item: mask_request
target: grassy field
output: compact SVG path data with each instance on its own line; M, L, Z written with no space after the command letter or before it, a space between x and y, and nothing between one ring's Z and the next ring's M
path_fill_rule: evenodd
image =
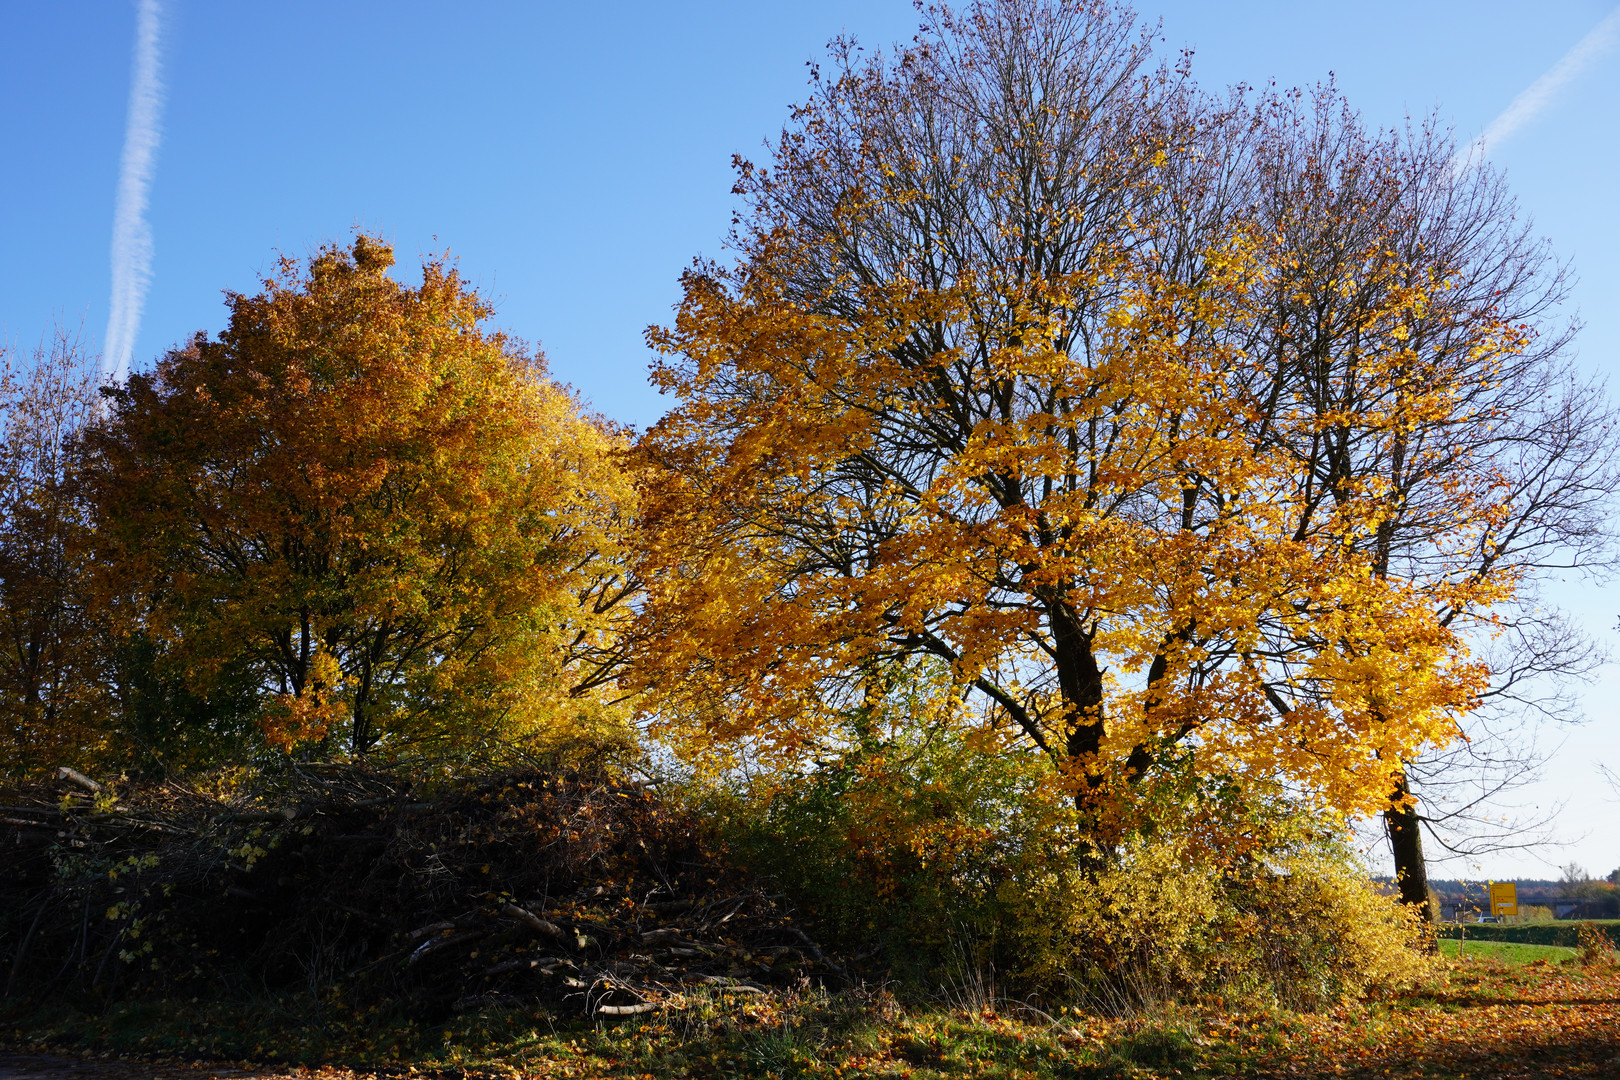
M1512 966L1519 966L1541 960L1556 962L1572 959L1577 953L1576 949L1568 947L1493 941L1462 941L1441 939L1438 943L1441 953L1446 957L1454 959L1460 956L1470 959L1489 960Z
M610 1023L558 1022L524 1010L490 1008L433 1026L406 1026L383 1015L347 1015L267 1001L257 1009L192 1001L128 1006L95 1016L65 1010L27 1018L7 1040L17 1050L111 1054L144 1059L205 1059L279 1067L301 1062L305 1078L442 1070L440 1077L766 1078L1014 1078L1283 1076L1287 1075L1415 1078L1608 1077L1620 1074L1620 965L1585 968L1557 961L1565 951L1504 943L1468 943L1459 959L1452 943L1433 980L1393 1000L1350 1003L1320 1014L1279 1010L1166 1009L1121 1018L1064 1010L1054 1015L1011 1003L938 1002L928 1007L905 1006L881 992L808 993L790 998L699 997L679 1011Z

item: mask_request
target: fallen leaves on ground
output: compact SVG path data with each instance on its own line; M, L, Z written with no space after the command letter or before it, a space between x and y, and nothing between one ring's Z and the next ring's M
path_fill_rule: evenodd
M213 1068L183 1061L131 1063L0 1057L0 1080L355 1080L359 1077L483 1080L525 1077L568 1078L827 1078L1038 1080L1096 1077L1327 1077L1447 1080L1620 1077L1620 965L1529 964L1513 967L1485 959L1448 963L1438 978L1413 994L1382 1001L1350 1003L1320 1014L1166 1007L1158 1013L1108 1018L1069 1009L1051 1015L1023 1005L906 1008L885 993L858 989L758 997L744 1001L718 994L669 1012L611 1022L553 1021L533 1012L491 1010L430 1030L413 1028L410 1051L393 1058L330 1056L348 1064L260 1069L241 1063Z
M1542 960L1519 968L1486 961L1465 961L1449 965L1445 979L1413 997L1392 1002L1347 1006L1319 1016L1294 1016L1270 1026L1282 1044L1255 1056L1258 1075L1341 1075L1355 1077L1468 1077L1472 1078L1609 1077L1620 1075L1620 967L1556 966ZM1253 1037L1236 1018L1228 1027L1211 1033L1233 1047L1253 1044Z

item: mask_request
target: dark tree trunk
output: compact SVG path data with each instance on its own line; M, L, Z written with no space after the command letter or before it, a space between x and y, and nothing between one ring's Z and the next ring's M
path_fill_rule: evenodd
M353 754L358 757L365 757L369 750L371 742L371 733L369 723L369 706L372 687L372 668L369 651L363 657L361 677L357 686L352 711L352 725L351 748Z
M1435 915L1430 904L1427 872L1423 852L1420 821L1415 807L1395 805L1384 811L1385 824L1393 855L1401 902L1416 909L1424 921L1433 922ZM1404 770L1397 774L1396 798L1403 798L1409 794L1408 782Z
M1059 687L1066 711L1065 751L1069 759L1081 765L1084 782L1075 793L1076 808L1083 812L1090 808L1094 792L1104 779L1098 768L1098 755L1105 730L1103 703L1103 675L1092 648L1092 640L1060 597L1050 605L1050 614Z

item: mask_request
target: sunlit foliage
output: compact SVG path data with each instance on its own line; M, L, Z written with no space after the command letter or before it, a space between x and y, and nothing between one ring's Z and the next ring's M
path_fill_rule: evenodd
M257 296L230 295L230 325L213 341L201 335L108 394L108 416L86 435L85 480L96 517L97 597L123 639L147 639L190 691L207 698L246 672L264 741L284 751L311 745L362 754L434 747L461 754L484 739L612 733L618 722L602 690L614 666L613 628L630 588L616 562L617 526L629 506L614 429L591 421L518 344L482 327L491 309L443 262L429 261L417 288L393 281L391 249L364 234L347 250L324 247L304 266L285 258Z
M978 723L1046 756L1102 841L1129 834L1145 781L1190 761L1201 776L1282 785L1314 806L1369 813L1403 801L1400 763L1450 741L1489 683L1490 669L1471 652L1523 584L1522 459L1468 433L1510 422L1484 388L1516 368L1530 335L1486 306L1457 303L1454 280L1402 232L1406 220L1349 200L1327 264L1301 200L1261 211L1233 190L1268 198L1295 180L1269 137L1300 118L1212 107L1177 70L1152 71L1127 14L1104 5L1008 3L937 13L918 47L870 61L845 45L762 167L740 162L737 262L689 271L674 325L652 330L657 382L677 403L641 444L648 467L641 556L650 585L643 632L661 643L642 671L661 696L660 731L720 767L745 758L792 769L842 745L841 720L871 692L874 671L922 656L944 663Z

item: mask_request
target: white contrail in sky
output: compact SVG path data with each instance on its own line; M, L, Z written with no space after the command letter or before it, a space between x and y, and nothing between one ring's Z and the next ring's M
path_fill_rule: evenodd
M1455 165L1460 169L1474 161L1483 160L1491 147L1507 138L1531 121L1547 107L1564 87L1579 76L1606 51L1620 43L1620 7L1617 7L1554 65L1510 103L1465 150L1458 153Z
M132 76L125 137L115 202L111 255L111 291L109 317L104 341L106 369L119 381L127 375L143 311L149 281L153 246L150 227L146 219L148 193L160 138L160 119L163 92L159 67L160 0L138 0Z

